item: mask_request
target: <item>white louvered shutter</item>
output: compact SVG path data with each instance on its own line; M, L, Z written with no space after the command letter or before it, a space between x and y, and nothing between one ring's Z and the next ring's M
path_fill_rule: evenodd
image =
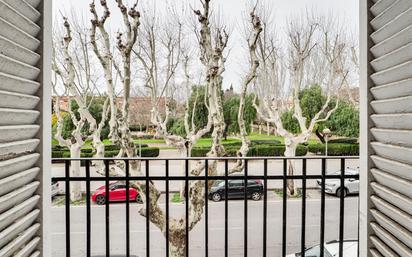
M45 60L43 55L44 41L44 20L43 15L45 5L43 0L0 0L0 253L0 257L16 256L20 257L29 256L42 256L42 237L43 201L42 197L44 188L42 182L45 156L43 134L44 119L51 119L46 117L49 110L43 110L45 101L51 101L44 98L43 91L48 90L43 70Z
M412 0L372 0L369 6L370 10L369 36L370 42L369 51L370 63L370 99L371 115L370 144L371 150L369 175L371 179L370 187L369 224L369 235L370 243L368 256L393 256L412 257L412 251Z

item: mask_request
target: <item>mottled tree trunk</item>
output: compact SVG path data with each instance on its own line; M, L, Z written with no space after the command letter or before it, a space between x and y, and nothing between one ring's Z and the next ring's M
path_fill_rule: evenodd
M294 142L289 139L285 139L285 154L284 152L285 157L295 157L296 155L296 151L298 144ZM293 196L297 194L296 186L293 179L288 179L287 181L287 185L288 191L291 196ZM294 175L295 164L295 160L289 158L288 163L288 175L290 176Z
M81 200L82 196L81 189L81 183L79 182L70 182L70 197L71 201L77 201ZM81 165L80 161L73 161L71 162L70 171L70 176L73 177L80 177L81 175L80 173ZM76 143L70 146L70 150L71 158L80 158L81 150L81 145L80 145Z
M177 243L179 244L174 244L170 243L169 248L169 255L172 257L186 257L186 253L185 240L179 240Z
M181 163L181 176L185 176L186 170L186 169L190 170L190 162L188 162L189 167L186 167L186 160L183 160L187 157L190 157L188 150L186 147L185 147L178 149L180 157L182 158ZM185 189L186 185L184 181L181 181L180 184L179 194L180 198L181 201L185 200Z

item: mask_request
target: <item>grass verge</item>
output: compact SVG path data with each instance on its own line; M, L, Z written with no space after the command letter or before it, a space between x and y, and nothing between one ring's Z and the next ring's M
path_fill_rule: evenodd
M301 188L297 188L297 194L292 196L288 195L287 196L288 198L293 199L301 198L302 196L302 190ZM283 189L273 189L273 192L278 196L282 198L283 198Z

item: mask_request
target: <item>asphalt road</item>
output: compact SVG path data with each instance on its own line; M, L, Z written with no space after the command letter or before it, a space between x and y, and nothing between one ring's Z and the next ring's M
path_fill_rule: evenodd
M244 200L230 200L229 205L229 256L243 256L244 236ZM252 257L262 256L263 220L263 201L256 202L248 201L248 254ZM215 203L209 202L209 256L224 256L224 202ZM282 231L282 201L276 200L269 200L268 205L267 238L268 256L276 257L281 256ZM125 256L125 204L119 203L110 205L110 248L113 255ZM71 256L80 257L85 256L86 242L86 210L84 206L72 206L71 211ZM297 199L288 200L287 211L287 253L292 253L300 250L301 218L301 200ZM130 226L131 236L131 254L138 256L146 256L146 234L145 219L137 214L139 205L132 203L130 212L131 218ZM92 206L92 255L98 255L105 256L105 206ZM52 237L53 251L52 256L56 257L65 256L65 207L52 207L52 225L53 233ZM309 199L307 203L306 216L306 247L319 243L320 229L320 199ZM325 240L337 240L339 232L339 198L326 198L326 226ZM358 208L358 197L348 197L345 201L345 239L356 239L358 232L357 218ZM204 226L204 217L190 233L190 257L204 256ZM165 256L165 238L153 224L150 229L150 248L151 256L158 257ZM184 204L170 204L170 212L172 216L179 217L184 214Z

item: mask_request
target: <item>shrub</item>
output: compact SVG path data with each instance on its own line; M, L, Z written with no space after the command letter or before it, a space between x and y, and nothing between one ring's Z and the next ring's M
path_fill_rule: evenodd
M142 148L142 156L140 157L158 157L160 152L160 149L157 147L145 147L147 148Z
M81 153L87 153L87 154L95 152L94 151L94 149L92 148L82 148L81 151Z
M355 156L359 155L359 144L338 144L334 143L332 144L328 144L328 155L333 156ZM309 145L309 151L316 154L325 155L326 151L326 146L323 144L312 144L314 145Z
M227 158L228 157L236 157L237 155L237 153L240 148L241 147L228 147L226 148L225 149Z
M109 151L105 151L104 156L107 158L116 157L118 155L119 151L120 150L113 150Z
M142 149L143 148L145 148L149 147L148 144L141 144ZM138 142L136 143L137 142L134 143L137 148L139 148L139 143Z
M108 145L105 145L105 151L113 151L117 150L118 151L120 150L120 146L112 144Z
M338 143L343 144L357 144L358 140L357 138L337 138L339 139L335 139L329 140L329 143L332 144Z
M63 158L63 153L65 152L61 151L53 151L52 149L52 158Z
M210 151L210 147L194 147L193 149L192 147L192 152L191 156L194 157L206 157L206 154ZM235 146L230 145L230 146L225 145L225 149L226 157L236 157L237 153L237 152L240 148L240 146L236 146L236 143Z
M68 147L57 145L53 145L52 147L52 151L68 151L69 149Z
M284 156L285 148L286 150L285 145L274 145L276 146L270 145L260 145L262 146L252 147L250 152L249 150L248 156L256 156L256 157L260 156L267 157L280 156ZM296 150L296 156L305 156L307 153L307 147L303 145L299 145Z
M147 135L143 135L142 138L143 139L154 139L154 135L145 134Z
M129 127L130 131L135 132L146 131L146 127L145 125L139 126L141 125L130 125Z
M92 158L94 155L94 153L92 152L88 153L81 153L81 158Z
M283 156L283 155L285 148L283 145L279 146L259 145L261 146L251 147L251 148L248 154L248 156L252 157L259 156L267 157L272 156Z
M281 145L281 142L277 140L252 140L251 143L252 147L254 145Z
M297 149L296 150L296 156L303 156L307 155L308 151L308 147L305 145L298 145Z
M258 145L256 146L251 146L248 153L247 157L264 157L283 156L285 151L285 145ZM210 148L206 147L197 147L192 149L192 157L205 157L208 152L209 152ZM239 149L239 147L226 147L226 156L231 157L236 157L237 152ZM308 151L307 147L302 145L298 145L296 152L296 156L305 156Z
M142 157L155 157L159 156L160 149L156 147L147 147L147 145L144 147L142 147ZM70 151L52 151L52 158L70 158ZM81 158L93 158L95 153L93 148L86 148L81 150ZM119 154L119 150L107 150L106 148L105 153L105 157L108 158L115 157ZM110 147L109 147L109 149L114 149Z
M194 157L205 157L206 155L210 150L210 148L208 147L194 147L193 149L192 147L191 156Z
M242 142L240 141L223 141L222 143L225 148L236 147L240 148L240 147L242 144Z
M71 158L71 153L68 151L63 151L62 154L63 152L62 157L63 158Z
M70 151L52 151L52 158L71 158L71 154ZM93 157L94 153L93 151L89 151L94 149L84 149L87 150L87 151L83 152L83 148L80 155L81 158L89 158Z

